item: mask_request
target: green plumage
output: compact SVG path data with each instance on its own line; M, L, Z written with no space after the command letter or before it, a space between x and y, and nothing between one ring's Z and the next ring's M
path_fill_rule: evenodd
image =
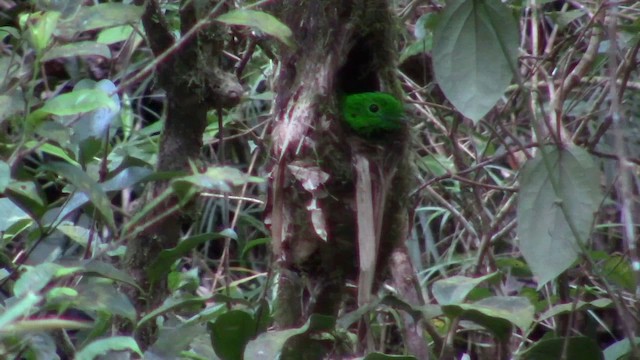
M344 119L354 131L361 135L379 134L388 131L393 131L401 128L404 117L404 108L401 102L390 94L379 92L370 92L346 95L342 103L342 114Z

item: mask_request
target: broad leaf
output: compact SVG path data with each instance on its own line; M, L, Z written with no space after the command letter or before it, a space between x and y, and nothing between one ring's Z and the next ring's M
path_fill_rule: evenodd
M100 356L106 355L111 352L122 351L130 351L142 356L142 352L135 340L131 337L119 336L112 337L96 340L85 347L80 351L76 353L75 360L92 360Z
M28 316L34 308L42 299L41 295L37 295L32 292L28 292L20 299L10 304L8 307L4 308L2 313L0 313L0 329L3 329L12 323L19 318Z
M444 94L461 113L475 122L481 119L496 103L503 95L506 88L510 83L516 68L519 39L518 25L509 8L499 0L448 0L434 33L434 43L432 53L435 77Z
M434 296L440 305L445 305L462 303L470 292L477 286L486 280L498 275L498 273L493 273L477 278L471 278L463 276L456 276L436 281L433 286L432 291Z
M212 345L217 355L224 360L242 360L245 347L249 340L254 337L257 329L257 324L254 318L246 312L241 310L231 310L219 316L214 322L209 323L209 327Z
M604 351L604 360L614 360L631 359L631 343L629 339L626 338L616 342L607 347ZM636 345L640 345L640 337L636 337L634 341L635 341Z
M57 30L61 36L68 37L72 37L76 34L81 32L98 29L134 23L138 21L143 12L144 7L127 4L117 3L103 3L92 6L82 6L76 13L71 20L62 23Z
M260 335L255 339L249 342L246 347L244 354L244 359L265 360L270 360L278 358L288 340L296 336L304 334L310 331L330 331L335 325L335 318L328 316L312 314L306 324L299 328L276 331L271 331Z
M210 240L219 239L223 239L233 234L228 232L224 233L209 233L197 235L183 240L174 248L163 250L153 262L149 265L147 270L151 283L158 281L162 276L169 272L174 262L189 252L197 246Z
M0 214L3 214L0 217L0 232L4 232L19 221L31 219L30 216L14 203L11 199L7 198L0 198Z
M97 43L93 41L84 41L82 42L77 42L53 47L44 53L42 61L47 61L59 58L65 58L79 56L100 56L110 60L111 56L111 52L108 46L104 44Z
M508 338L511 333L511 324L515 325L524 331L532 324L534 315L534 307L527 298L511 296L493 296L471 304L447 305L442 307L445 314L451 317L459 317L463 319L472 321L490 330L498 337L504 339Z
M540 360L559 359L563 358L569 359L592 360L603 360L604 356L597 343L594 339L586 337L571 337L567 339L563 338L544 339L537 342L523 353L521 359L526 360ZM565 342L567 346L565 351Z
M253 27L276 38L285 44L290 47L295 47L292 37L292 31L284 24L270 14L261 11L238 9L240 10L234 10L217 17L216 20L230 25L240 25Z
M114 229L115 227L113 211L111 208L111 202L102 189L89 175L80 168L70 164L59 162L54 162L44 166L59 175L64 177L82 193L88 197L92 204L104 219L107 225Z
M5 162L1 160L0 161L0 193L4 193L4 192L6 188L9 184L11 180L11 170L9 165Z
M569 146L563 149L549 147L541 149L537 156L526 163L520 174L520 189L517 212L518 225L517 229L521 251L533 274L538 277L539 287L556 277L571 266L580 252L579 239L585 243L589 237L596 212L602 199L600 184L600 172L586 151L576 146ZM550 173L542 156L543 150L550 169ZM558 189L553 188L551 179L557 184ZM576 234L571 229L569 221L573 224ZM566 212L562 212L561 204L565 207Z

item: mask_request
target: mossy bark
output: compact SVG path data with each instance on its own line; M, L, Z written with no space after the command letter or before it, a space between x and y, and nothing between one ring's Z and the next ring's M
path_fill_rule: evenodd
M353 164L357 156L365 156L370 166L372 188L380 209L375 209L380 223L379 249L377 262L380 279L393 248L402 243L407 235L408 213L408 194L411 181L408 147L408 129L388 134L382 138L363 139L354 134L343 124L338 109L340 94L373 91L384 91L400 96L400 87L395 75L395 42L397 22L385 0L366 1L300 1L295 5L276 5L270 9L291 28L294 34L297 49L284 49L275 84L275 124L273 130L273 159L270 188L269 217L272 226L273 248L280 271L276 316L277 327L283 328L301 324L313 313L336 315L345 295L345 283L358 277L358 246L356 196L357 179Z
M202 137L207 124L207 113L210 109L233 106L239 102L243 90L234 75L222 71L217 64L223 42L219 29L212 25L205 27L187 40L171 54L158 64L156 71L157 84L166 91L166 118L160 144L157 171L175 171L188 169L188 162L199 158L202 145ZM180 237L181 219L186 215L181 211L167 211L179 202L177 198L170 198L153 211L148 219L164 215L158 221L128 243L124 266L134 277L144 292L132 292L131 298L141 316L158 306L169 294L165 280L151 285L146 268L159 254L162 250L176 246ZM155 55L160 56L169 51L176 41L171 32L161 11L157 0L137 0L138 5L146 5L142 20L149 43ZM182 35L186 34L197 22L203 9L196 9L194 2L184 0L181 4L180 18ZM144 349L155 339L155 330L151 325L137 331L136 338ZM153 199L169 185L165 182L158 182L147 189L146 198Z

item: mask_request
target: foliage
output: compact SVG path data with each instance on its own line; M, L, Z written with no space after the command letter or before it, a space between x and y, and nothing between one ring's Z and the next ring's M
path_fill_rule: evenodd
M271 330L275 280L268 248L270 234L263 220L270 102L273 98L267 84L276 71L279 46L296 47L290 30L274 16L248 3L214 18L224 26L225 52L248 90L240 105L223 114L226 156L219 140L218 114L212 113L204 135L203 166L194 163L190 172L164 173L154 171L165 109L149 71L159 64L150 56L139 21L144 8L124 3L45 2L31 1L0 16L0 260L0 358L50 359L61 358L92 359L117 353L148 358L233 359L320 358L342 353L360 353L364 359L411 359L401 334L403 313L422 320L424 336L436 358L618 359L639 357L637 298L640 262L636 247L638 139L639 85L636 67L640 45L640 6L634 2L542 1L455 0L428 3L399 1L397 11L407 28L399 42L399 70L412 116L413 152L416 166L415 215L408 244L427 302L411 306L395 288L383 287L371 304L346 306L338 317L314 315L294 329ZM171 294L151 313L141 314L123 289L140 287L121 265L127 242L153 225L154 208L171 196L180 196L179 212L196 198L199 220L185 227L182 241L150 261L146 270L153 282L167 280ZM132 334L117 333L112 326L118 318L137 328L151 322L158 324L158 340L146 349L139 346ZM165 192L146 203L140 201L149 182L170 180ZM369 355L362 352L358 326L369 326L374 337ZM167 1L162 9L176 32L178 5Z

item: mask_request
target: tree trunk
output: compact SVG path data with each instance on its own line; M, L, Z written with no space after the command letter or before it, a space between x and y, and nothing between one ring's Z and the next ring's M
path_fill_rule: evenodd
M384 91L400 97L401 90L395 75L395 38L396 20L386 1L302 1L293 5L276 5L271 10L292 29L297 45L296 49L284 49L280 69L275 82L275 125L273 131L272 165L269 208L274 252L280 271L276 316L277 327L283 328L301 324L313 313L336 315L343 299L346 281L361 277L362 254L358 250L358 242L369 241L376 243L377 278L380 279L393 249L404 241L407 234L410 169L408 158L408 128L378 139L367 139L357 136L344 125L338 110L341 95L361 92ZM363 199L373 207L373 224L363 224L360 192L364 187L372 193ZM374 226L375 238L363 239L357 232L364 226Z
M234 75L223 72L218 66L218 57L222 50L221 30L214 25L204 26L190 37L184 37L206 13L198 13L192 1L182 1L180 15L182 40L180 46L173 48L175 41L156 0L137 0L138 5L146 4L142 20L149 43L156 57L165 56L167 51L172 52L163 60L157 59L156 76L159 84L166 92L167 112L159 151L157 171L176 171L188 169L188 162L199 158L202 145L202 136L207 124L206 114L210 109L234 106L241 100L242 88ZM168 295L165 275L159 283L151 283L146 268L159 254L162 250L176 246L180 238L182 211L171 211L179 201L173 196L159 206L143 222L161 216L159 220L128 243L124 266L134 277L144 292L131 294L139 314L145 314L159 305ZM135 335L144 349L153 342L155 336L153 326L147 326ZM169 182L158 182L147 189L146 199L154 199L167 188Z

